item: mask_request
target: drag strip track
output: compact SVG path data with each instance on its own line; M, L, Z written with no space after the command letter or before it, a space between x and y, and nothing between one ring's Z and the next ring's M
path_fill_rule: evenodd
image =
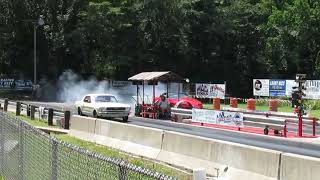
M302 142L293 141L283 138L252 134L226 130L210 128L206 128L181 124L174 123L162 121L152 120L145 120L141 118L131 118L131 124L155 128L160 129L188 134L209 138L243 144L253 146L285 152L303 155L309 156L316 157L320 158L320 144L314 144ZM192 144L189 145L192 146Z
M130 117L128 123L140 126L150 127L164 130L178 132L193 135L199 136L207 138L220 140L242 144L285 152L303 155L309 156L316 157L320 158L320 144L315 144L304 142L293 141L282 137L274 137L240 132L220 129L199 127L185 124L175 123L168 121L149 119L134 117ZM39 106L43 106L48 108L52 108L60 110L64 110L68 109L71 110L72 114L76 114L76 110L72 104L60 103L31 102L27 103L32 104ZM192 146L192 144L189 145Z

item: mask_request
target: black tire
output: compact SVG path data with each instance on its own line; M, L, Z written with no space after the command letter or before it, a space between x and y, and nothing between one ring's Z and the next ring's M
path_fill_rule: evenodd
M83 115L80 107L78 107L78 115L82 116Z
M126 116L122 118L123 120L123 122L128 122L128 116Z
M95 118L98 118L98 115L96 111L94 109L93 114L94 119Z

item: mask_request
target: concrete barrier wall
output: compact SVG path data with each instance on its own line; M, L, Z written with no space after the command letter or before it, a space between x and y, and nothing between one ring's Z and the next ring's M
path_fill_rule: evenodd
M233 180L243 179L250 180L302 180L318 180L320 176L320 159L290 154L281 154L281 152L234 143L222 141L179 133L166 131L123 123L86 117L77 116L73 116L71 120L70 134L82 139L91 141L124 151L130 153L143 156L190 169L201 167L205 168L211 175L218 175L216 168L219 169L219 175L223 175L226 179Z
M106 136L108 137L139 144L150 147L155 148L161 149L162 140L163 132L162 130L151 128L139 126L128 124L103 120L98 119L97 121L96 119L96 130L95 134L98 135Z
M88 140L93 141L93 134L95 133L95 129L96 119L94 118L79 116L72 116L70 122L70 135L71 135L84 139Z
M293 154L287 153L283 153L281 159L281 167L280 180L319 180L320 178L320 159L311 157L304 156Z
M156 159L160 151L162 143L163 131L161 130L150 128L132 125L124 123L92 118L88 117L76 116L71 117L70 135L89 141L108 146L112 148L119 149L128 153L139 155L149 158Z
M166 158L170 158L168 152L179 154L190 156L211 162L217 163L219 168L222 165L230 167L235 169L239 169L248 172L244 172L234 173L233 171L233 176L236 176L241 179L245 178L254 179L258 178L261 179L276 179L278 176L279 157L281 152L269 150L233 143L210 139L189 135L173 132L165 132L164 139L161 152L159 158L163 160ZM240 177L242 175L246 175L246 177Z

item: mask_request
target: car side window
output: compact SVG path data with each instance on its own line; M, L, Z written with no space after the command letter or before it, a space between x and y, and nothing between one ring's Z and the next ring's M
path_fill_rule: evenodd
M89 96L87 96L84 98L84 102L89 103L91 103L91 97Z

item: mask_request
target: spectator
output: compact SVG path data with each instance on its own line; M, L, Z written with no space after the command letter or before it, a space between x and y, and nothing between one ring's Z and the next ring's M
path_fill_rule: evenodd
M157 103L159 110L159 114L160 118L169 118L170 106L170 105L165 95L163 94L159 97L161 98L159 102Z

